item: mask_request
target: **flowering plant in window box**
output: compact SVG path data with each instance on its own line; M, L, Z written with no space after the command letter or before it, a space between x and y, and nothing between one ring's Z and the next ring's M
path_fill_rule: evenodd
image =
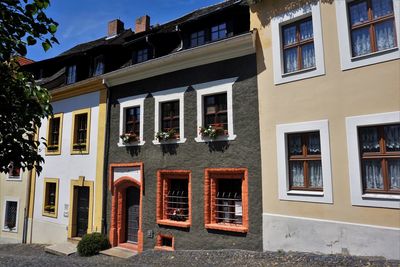
M213 139L217 138L219 136L228 136L228 131L223 128L221 124L213 124L215 125L210 125L206 128L202 127L200 127L199 132L202 137L207 137Z
M162 141L166 141L172 139L177 139L178 137L178 136L175 129L170 129L166 131L160 131L155 134L155 138L160 142Z
M134 133L123 133L125 134L121 134L120 137L123 143L125 144L138 141L139 140L139 136Z

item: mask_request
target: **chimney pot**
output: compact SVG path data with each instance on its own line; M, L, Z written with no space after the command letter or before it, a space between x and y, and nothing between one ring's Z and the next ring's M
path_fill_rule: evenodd
M121 20L117 19L114 20L109 22L108 25L108 37L111 37L120 34L124 29L124 24Z
M150 28L150 18L147 14L136 19L135 24L135 33L137 33L149 30Z

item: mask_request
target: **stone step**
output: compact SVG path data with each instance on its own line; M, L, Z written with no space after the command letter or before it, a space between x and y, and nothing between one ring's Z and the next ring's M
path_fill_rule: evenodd
M70 242L64 242L66 243L61 243L45 247L45 252L56 255L64 256L68 256L72 254L77 252L77 244Z
M100 254L121 258L127 259L134 256L138 254L136 251L131 250L119 247L115 247L102 251L100 251Z

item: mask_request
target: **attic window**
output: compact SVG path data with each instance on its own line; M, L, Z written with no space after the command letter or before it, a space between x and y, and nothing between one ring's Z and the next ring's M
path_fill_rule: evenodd
M211 30L211 40L214 41L215 41L226 38L227 36L227 29L225 21L224 23L219 24L212 27Z
M104 73L104 58L101 54L100 56L95 57L93 61L93 71L92 76L96 76L100 75Z
M190 46L193 47L199 46L204 44L205 42L205 32L204 30L200 30L202 31L195 32L190 35Z
M148 60L148 49L141 49L143 50L138 50L136 56L136 63L140 63Z
M76 82L76 65L72 65L67 67L67 84L71 84Z

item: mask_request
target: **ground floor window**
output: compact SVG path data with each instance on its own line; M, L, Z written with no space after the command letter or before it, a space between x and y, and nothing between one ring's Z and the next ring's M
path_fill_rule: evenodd
M43 209L43 214L44 216L53 217L57 217L58 199L58 179L54 178L45 178L44 181L44 188Z
M17 230L18 207L18 201L11 200L7 200L5 201L4 210L4 219L3 230L12 232L16 232Z

